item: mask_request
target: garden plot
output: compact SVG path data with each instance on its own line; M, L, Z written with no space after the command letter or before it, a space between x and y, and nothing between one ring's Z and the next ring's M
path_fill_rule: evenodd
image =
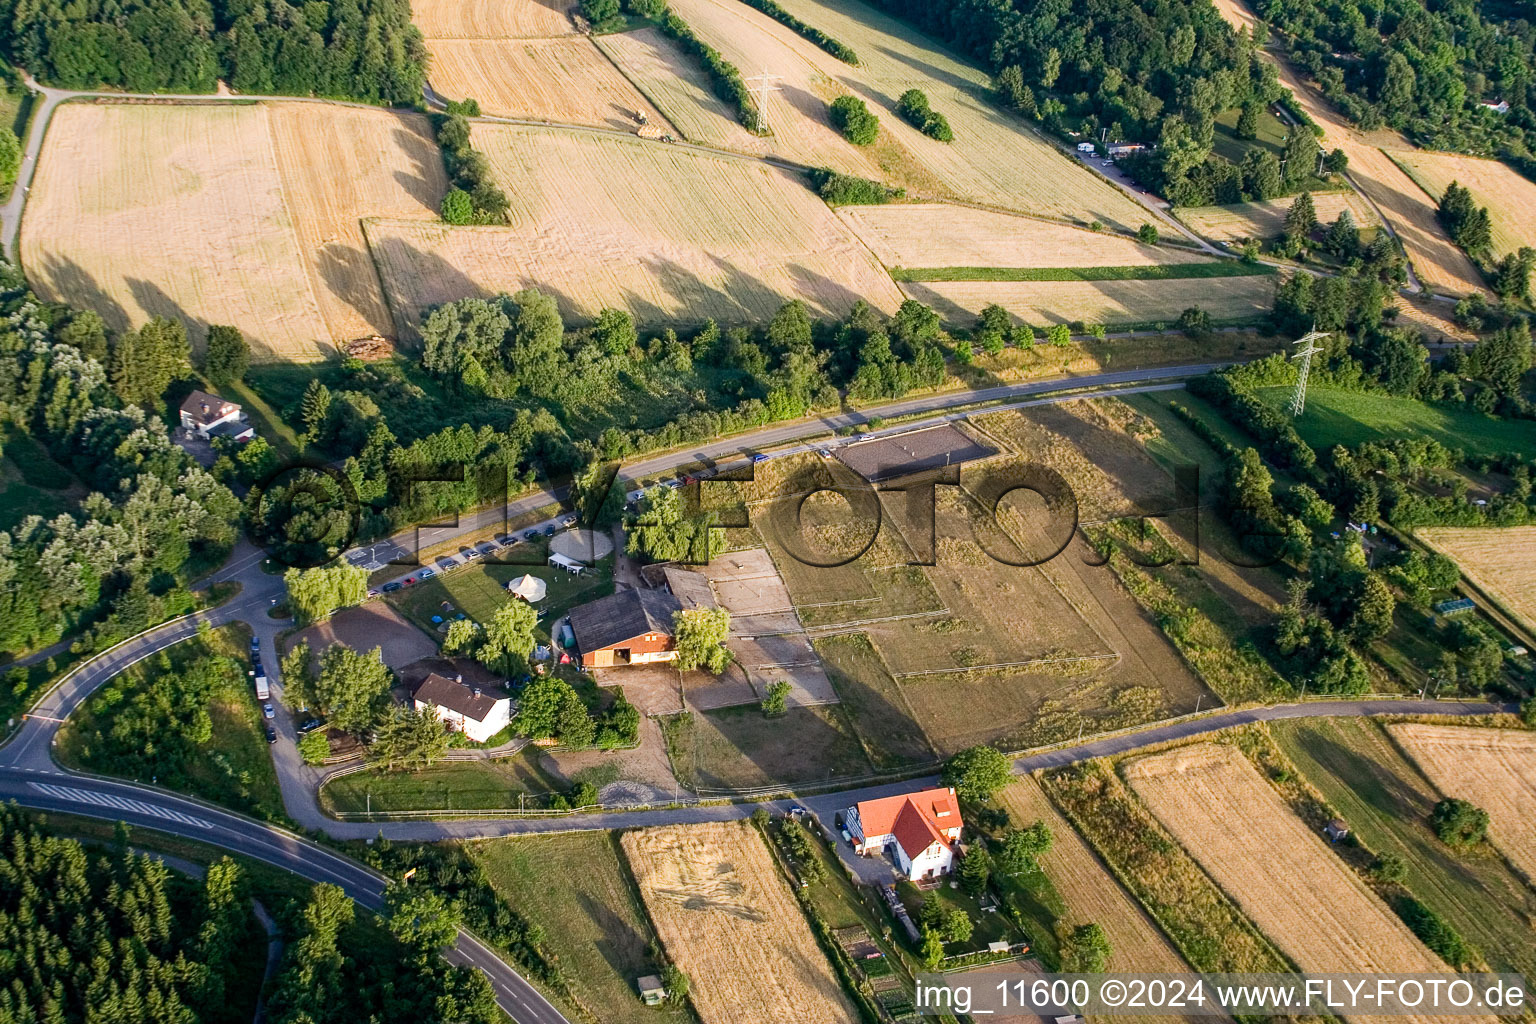
M1451 973L1443 961L1430 952L1321 838L1310 831L1236 746L1201 743L1125 762L1123 772L1132 789L1220 887L1231 896L1266 936L1304 971L1357 972ZM1352 1020L1434 1021L1433 1015L1372 1018L1367 1015L1350 1015Z
M1037 268L1165 265L1210 262L1209 257L1170 247L1144 245L1127 236L1092 231L1063 224L968 207L934 203L842 207L838 213L886 266L908 268L982 267Z
M1536 885L1536 761L1536 734L1523 731L1400 723L1388 726L1393 736L1437 788L1447 796L1468 800L1489 812L1489 838L1527 879Z
M691 981L690 999L705 1024L757 1024L764 1021L813 1021L817 1024L853 1023L858 1018L781 876L761 835L747 822L660 827L625 833L621 842L665 951Z
M933 307L948 323L968 326L974 323L982 308L993 303L1004 307L1017 321L1037 326L1078 321L1108 325L1176 321L1183 310L1197 306L1217 319L1244 319L1262 316L1271 309L1279 276L1260 275L1218 279L1070 281L996 281L910 282L900 285L904 294Z
M764 322L788 299L802 298L817 316L842 317L860 297L881 310L894 311L902 297L878 263L796 174L740 158L704 154L644 140L568 130L476 124L473 135L511 199L510 226L460 228L400 221L369 221L365 228L402 331L414 336L423 309L470 295L489 296L533 286L554 295L568 321L592 320L603 307L627 308L643 324L696 323L707 315L725 323Z

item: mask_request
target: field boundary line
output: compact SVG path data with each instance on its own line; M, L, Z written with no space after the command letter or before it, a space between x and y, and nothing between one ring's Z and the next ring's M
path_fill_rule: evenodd
M1032 659L1024 661L1008 662L952 668L920 670L902 673L894 676L898 680L910 678L946 675L963 675L968 673L1002 669L1023 668L1037 665L1066 664L1091 661L1118 660L1120 655L1114 653Z

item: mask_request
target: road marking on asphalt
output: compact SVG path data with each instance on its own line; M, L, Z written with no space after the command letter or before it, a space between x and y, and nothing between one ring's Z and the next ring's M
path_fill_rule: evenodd
M216 828L213 823L181 812L135 800L78 788L32 782L28 785L38 791L55 798L119 810L135 812L208 830Z

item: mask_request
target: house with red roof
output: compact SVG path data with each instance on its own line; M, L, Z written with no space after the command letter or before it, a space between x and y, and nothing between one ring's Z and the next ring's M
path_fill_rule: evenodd
M845 826L852 837L855 850L862 856L878 855L888 850L901 873L910 880L929 879L952 871L963 824L954 789L937 787L917 792L861 802L844 812Z

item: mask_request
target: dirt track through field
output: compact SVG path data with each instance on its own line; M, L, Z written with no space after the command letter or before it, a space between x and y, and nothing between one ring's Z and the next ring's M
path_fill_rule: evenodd
M1230 895L1266 936L1304 971L1450 974L1448 966L1430 952L1318 835L1313 834L1235 746L1199 743L1125 762L1123 772L1133 790L1221 888ZM1381 1017L1350 1015L1349 1020L1428 1024L1441 1019L1432 1015Z
M853 1023L857 1018L755 827L746 821L655 828L624 833L621 842L666 953L690 979L690 998L705 1024L762 1024L766 1022Z
M1399 723L1388 726L1391 734L1443 794L1472 802L1490 813L1489 834L1492 840L1527 880L1536 886L1536 734L1524 731Z

